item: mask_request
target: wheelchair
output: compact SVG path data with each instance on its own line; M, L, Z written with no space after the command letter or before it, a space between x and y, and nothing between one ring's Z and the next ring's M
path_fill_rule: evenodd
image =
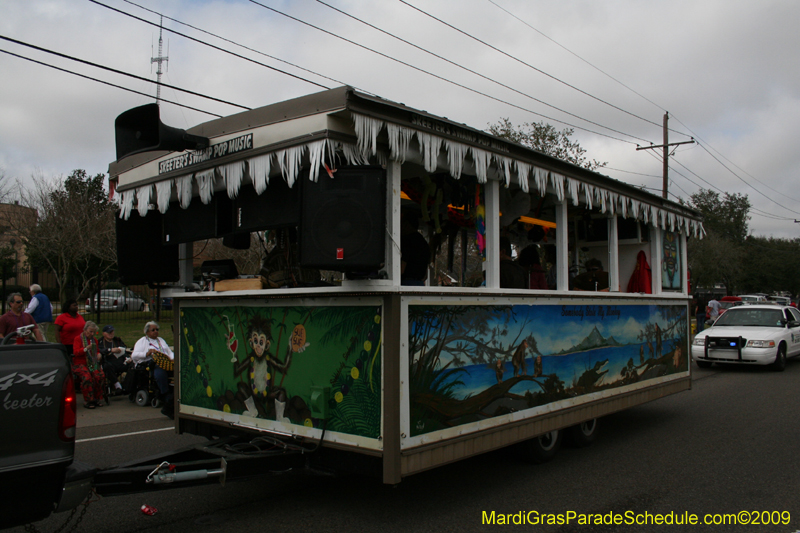
M149 405L154 408L163 407L165 399L159 388L154 376L156 365L152 359L148 359L137 364L133 365L126 376L123 386L124 390L128 393L129 400L141 407Z

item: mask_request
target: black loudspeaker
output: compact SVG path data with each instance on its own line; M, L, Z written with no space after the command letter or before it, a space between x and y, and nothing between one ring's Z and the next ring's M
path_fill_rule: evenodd
M250 233L236 233L227 235L222 238L222 244L226 247L233 249L242 250L246 250L250 248L251 241L250 237Z
M173 244L197 241L225 236L232 233L232 201L222 192L214 196L208 204L203 204L198 198L194 198L187 209L183 209L178 202L171 202L163 218L163 244Z
M163 222L161 213L154 211L149 212L146 217L140 217L138 211L134 210L127 221L116 216L117 260L120 282L125 285L174 282L179 281L179 262L178 245L162 245L161 231Z
M386 176L383 167L363 166L359 167L343 167L336 170L333 180L326 175L321 175L317 183L302 181L302 218L300 228L300 266L329 270L345 271L378 269L385 259L385 217Z
M207 148L210 143L208 138L189 134L184 130L164 125L160 120L159 104L153 103L131 109L120 114L115 121L115 131L117 160L136 153L157 150L182 151L189 149L196 150Z
M296 227L300 225L300 214L301 210L300 197L300 183L307 180L308 173L304 172L298 179L294 187L290 188L282 178L278 177L271 179L267 188L260 196L249 190L246 195L242 190L238 197L233 200L233 229L235 233L244 232L248 233L268 229L277 229L285 227Z

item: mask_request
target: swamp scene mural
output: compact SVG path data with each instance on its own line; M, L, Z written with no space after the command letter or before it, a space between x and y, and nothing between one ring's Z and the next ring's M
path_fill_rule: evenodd
M181 403L185 405L318 428L371 438L379 437L381 416L381 307L365 306L287 307L219 306L181 308L180 316L180 369ZM321 407L318 398L312 398L312 391L326 387L328 398Z
M409 372L411 433L417 435L536 407L553 402L688 371L687 309L685 305L495 305L409 306Z

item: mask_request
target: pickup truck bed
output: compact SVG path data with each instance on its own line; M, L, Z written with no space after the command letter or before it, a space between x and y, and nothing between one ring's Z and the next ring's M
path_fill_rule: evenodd
M73 462L75 442L76 399L71 368L67 353L60 344L40 343L30 343L22 345L0 345L0 425L2 432L0 443L0 484L3 488L3 496L0 500L0 529L43 519L55 510L61 499L68 469Z

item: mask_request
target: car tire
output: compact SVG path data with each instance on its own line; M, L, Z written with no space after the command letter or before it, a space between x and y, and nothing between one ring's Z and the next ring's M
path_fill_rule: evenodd
M597 439L599 420L595 418L571 427L566 430L566 436L567 441L571 446L580 448L589 446Z
M771 368L775 371L781 372L785 370L786 364L786 347L784 344L780 344L777 351L776 356L774 363L772 363Z
M553 459L560 448L563 432L559 430L555 430L538 437L524 441L517 446L522 459L526 462L534 464L541 464L549 461Z
M712 362L706 361L695 360L696 363L699 368L711 368L713 364Z
M136 394L136 404L141 407L143 407L149 404L150 398L148 391L144 390L139 390Z

